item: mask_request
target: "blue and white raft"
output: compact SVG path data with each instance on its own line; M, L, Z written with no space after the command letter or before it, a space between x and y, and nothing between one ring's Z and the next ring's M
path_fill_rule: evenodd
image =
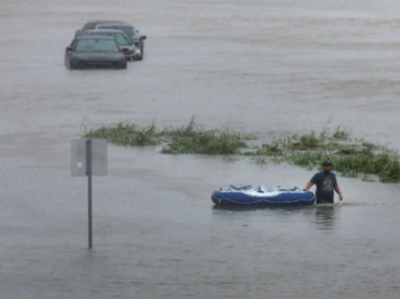
M312 205L315 201L315 197L313 193L308 191L303 191L296 187L291 189L279 186L270 192L266 187L261 185L257 189L250 185L242 187L236 187L232 185L228 188L222 188L214 192L211 198L215 205L220 206L255 206L259 207L266 206L295 206Z

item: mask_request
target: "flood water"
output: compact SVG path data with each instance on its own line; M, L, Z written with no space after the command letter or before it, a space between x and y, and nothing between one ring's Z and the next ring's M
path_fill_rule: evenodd
M22 1L0 0L0 290L4 298L24 297L89 296L198 296L351 296L398 297L400 293L400 247L399 224L400 202L398 185L363 182L359 179L339 179L346 201L330 207L236 211L214 209L209 197L214 189L231 184L297 185L302 188L314 173L287 164L259 166L249 160L228 161L215 157L161 155L158 148L134 148L109 147L109 176L94 179L95 249L90 252L86 249L86 182L84 178L71 178L69 171L69 140L79 135L81 126L92 128L121 121L129 121L144 125L154 121L160 126L186 124L193 115L203 128L228 128L254 133L264 138L341 125L351 130L353 135L399 149L400 105L400 1L344 1L293 0L243 1L103 1ZM68 71L63 66L64 49L70 42L76 29L90 19L126 19L148 36L144 61L130 63L127 71Z

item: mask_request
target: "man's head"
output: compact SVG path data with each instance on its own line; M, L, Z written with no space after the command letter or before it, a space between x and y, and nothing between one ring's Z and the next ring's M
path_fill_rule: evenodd
M323 172L327 174L329 174L330 173L332 169L332 165L331 162L327 161L326 161L322 163Z

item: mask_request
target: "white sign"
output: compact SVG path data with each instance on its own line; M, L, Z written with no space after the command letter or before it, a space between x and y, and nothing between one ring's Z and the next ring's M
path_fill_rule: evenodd
M75 139L71 140L71 176L88 176L88 171L87 167L88 151L87 153L89 139L80 139ZM107 161L107 147L108 141L104 139L91 139L91 144L89 148L91 148L91 170L93 176L103 176L107 175L108 170Z

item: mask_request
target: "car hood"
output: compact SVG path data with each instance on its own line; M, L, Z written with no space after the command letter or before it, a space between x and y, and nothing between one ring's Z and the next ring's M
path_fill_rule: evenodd
M117 52L113 53L107 52L90 52L80 53L76 52L72 54L71 59L77 59L85 61L116 61L125 59L125 57L123 53Z
M125 45L121 46L122 49L126 49L132 52L136 52L134 51L140 50L134 45Z

